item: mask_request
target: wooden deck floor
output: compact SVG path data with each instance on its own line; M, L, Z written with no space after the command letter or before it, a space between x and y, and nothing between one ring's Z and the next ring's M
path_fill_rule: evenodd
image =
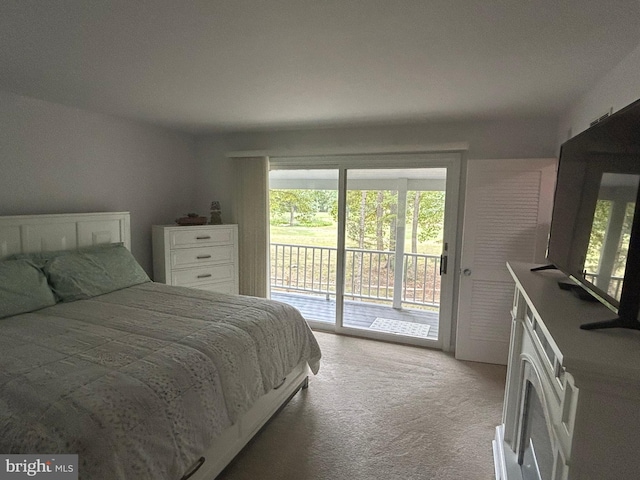
M428 334L425 338L438 339L439 316L437 312L431 311L412 309L397 310L391 307L377 304L346 300L344 311L344 326L358 328L369 329L377 317L414 323L426 324L430 326ZM272 290L271 299L294 305L307 320L311 320L329 323L335 323L336 299L328 300L324 297L297 293L284 292Z

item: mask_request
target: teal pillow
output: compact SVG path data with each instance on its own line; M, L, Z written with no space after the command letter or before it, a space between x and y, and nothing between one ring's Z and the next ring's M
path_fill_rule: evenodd
M119 245L112 245L89 250L72 251L66 254L56 256L46 262L43 268L52 289L56 295L61 301L66 302L89 298L150 281L148 276L126 247Z
M41 270L29 260L21 259L0 261L0 318L16 315L55 305L56 301L53 293L49 287L45 276Z

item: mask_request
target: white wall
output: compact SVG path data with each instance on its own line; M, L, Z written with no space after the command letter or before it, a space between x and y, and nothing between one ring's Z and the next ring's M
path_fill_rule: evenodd
M562 117L558 134L558 146L570 137L576 135L589 127L589 123L611 109L615 112L640 98L640 44L613 69L596 83L593 87L575 102Z
M222 211L222 219L224 223L230 223L235 220L231 217L233 177L232 161L224 156L232 149L221 135L212 135L201 138L197 143L196 154L198 162L197 169L199 173L196 186L197 192L195 207L196 211L205 213L209 212L211 201L216 200L220 202Z
M467 157L471 159L490 158L519 158L554 157L556 149L557 120L553 118L531 118L527 119L507 119L488 121L483 120L433 123L426 122L403 125L265 131L259 132L240 132L203 136L198 139L197 157L200 163L199 171L204 175L199 183L197 203L199 210L205 208L212 199L220 199L224 211L231 212L231 188L232 160L226 159L224 154L230 151L258 150L279 151L297 151L331 149L337 151L343 148L352 151L360 148L368 150L393 146L436 145L446 143L468 142L469 148Z
M155 223L172 223L176 217L193 209L195 194L194 181L198 174L195 162L195 140L190 136L155 127L0 91L0 215L105 211L131 211L132 251L147 272L151 274L151 253L150 226Z

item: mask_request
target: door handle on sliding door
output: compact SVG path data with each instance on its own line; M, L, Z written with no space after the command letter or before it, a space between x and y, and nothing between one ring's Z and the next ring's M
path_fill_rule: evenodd
M440 258L440 267L439 272L441 276L447 273L447 268L448 256L446 255L441 255Z

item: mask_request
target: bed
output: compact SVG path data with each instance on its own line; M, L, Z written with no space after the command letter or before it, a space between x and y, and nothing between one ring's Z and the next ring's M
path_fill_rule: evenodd
M300 389L307 387L309 370L317 374L321 353L313 334L299 312L286 304L252 297L229 295L152 283L130 253L129 213L110 213L0 217L0 381L0 453L78 454L79 478L91 480L141 479L212 480L283 405Z

